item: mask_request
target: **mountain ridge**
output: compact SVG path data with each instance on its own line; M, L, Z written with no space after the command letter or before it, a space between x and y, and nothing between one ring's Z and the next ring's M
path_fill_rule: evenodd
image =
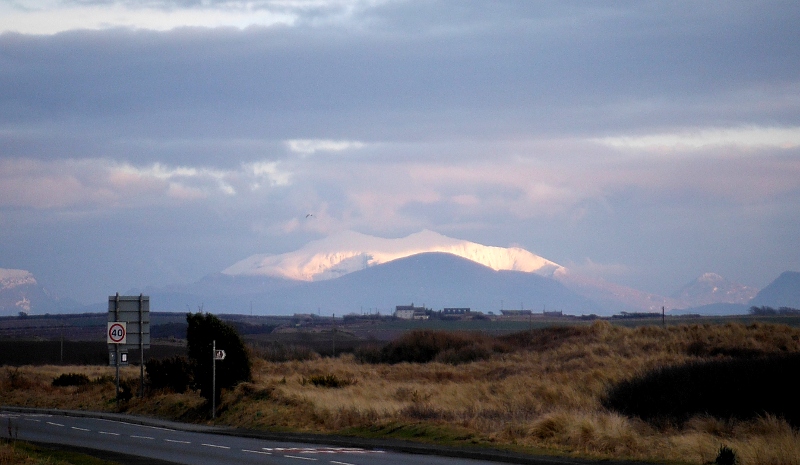
M256 254L239 261L222 271L223 274L238 276L248 275L253 276L264 275L306 281L317 281L336 278L365 268L422 253L435 252L450 253L497 270L533 272L543 276L550 276L563 266L534 254L524 249L515 247L507 248L483 245L468 241L451 238L429 230L424 230L402 238L388 239L371 236L351 231L344 231L320 240L312 241L296 251L276 255Z

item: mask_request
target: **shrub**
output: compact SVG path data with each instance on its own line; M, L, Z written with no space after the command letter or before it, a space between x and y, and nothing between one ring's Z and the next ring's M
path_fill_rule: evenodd
M730 448L726 446L722 445L719 450L716 458L714 464L717 465L736 465L738 462L737 457L735 451Z
M184 393L192 381L190 365L187 358L180 356L175 356L167 359L152 359L146 362L145 365L149 387L153 390L168 389L177 393Z
M118 393L117 398L121 401L127 402L133 397L133 393L138 390L139 384L139 380L133 379L125 379L120 381L120 389Z
M308 347L292 345L287 345L277 342L273 342L258 347L256 351L258 357L270 362L303 361L317 359L319 356L315 351Z
M783 418L795 426L800 425L800 405L797 401L796 386L794 377L800 367L800 352L788 355L774 355L769 357L711 361L657 369L620 383L611 388L603 401L604 406L626 415L638 417L651 422L684 422L694 415L704 414L723 419L751 419L768 413Z
M226 359L216 363L216 398L219 399L221 389L234 387L239 382L251 380L250 358L244 343L235 328L209 313L188 313L187 317L187 341L188 355L192 371L193 387L200 389L202 396L210 402L212 398L212 374L213 366L212 341L216 341L216 348L226 351Z
M56 387L77 386L81 386L89 384L90 382L89 378L85 374L70 373L66 374L63 374L55 378L52 382L52 386Z
M419 330L409 332L380 349L361 349L355 354L360 361L370 363L383 363L394 364L403 362L416 363L426 363L436 360L454 364L468 362L488 357L492 355L491 340L487 337L479 334L457 333L441 331Z
M329 374L325 375L315 375L308 378L302 378L301 383L302 385L311 384L318 387L335 388L340 388L354 384L353 379L342 379L333 374Z

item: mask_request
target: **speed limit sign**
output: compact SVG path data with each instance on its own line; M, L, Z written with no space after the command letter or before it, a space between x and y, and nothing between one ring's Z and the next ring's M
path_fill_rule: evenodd
M126 322L108 322L107 343L112 344L126 344L127 337Z

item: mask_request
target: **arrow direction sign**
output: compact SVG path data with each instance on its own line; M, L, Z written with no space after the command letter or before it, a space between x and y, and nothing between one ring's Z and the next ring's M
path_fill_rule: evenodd
M224 360L226 356L226 352L223 350L215 350L214 359L217 360Z

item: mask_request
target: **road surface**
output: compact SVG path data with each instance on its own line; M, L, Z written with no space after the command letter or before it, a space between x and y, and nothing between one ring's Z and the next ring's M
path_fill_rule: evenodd
M237 436L233 430L189 424L181 424L131 416L131 421L93 417L88 411L76 416L10 409L0 411L0 436L38 443L58 444L87 449L120 453L180 464L197 465L227 464L292 465L490 465L499 460L509 463L552 465L586 464L591 462L574 459L520 456L505 456L501 453L492 460L478 460L466 458L403 453L381 448L369 448L289 442Z

